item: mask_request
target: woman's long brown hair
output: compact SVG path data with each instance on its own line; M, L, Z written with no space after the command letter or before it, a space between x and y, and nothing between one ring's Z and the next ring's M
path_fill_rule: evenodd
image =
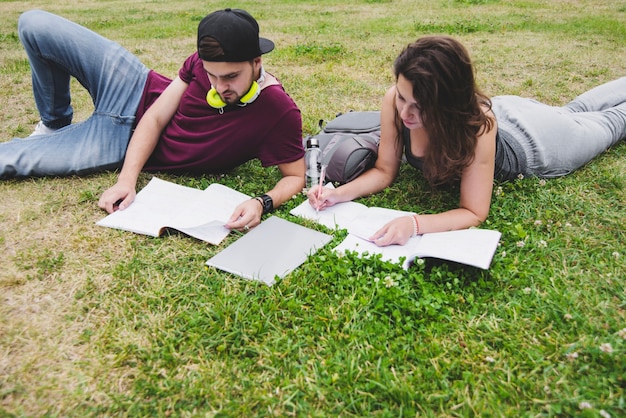
M451 37L443 36L428 36L419 39L405 48L397 58L394 64L394 73L397 79L401 74L413 85L413 95L420 111L422 120L430 141L425 153L423 169L425 177L431 185L436 186L459 180L464 169L473 161L478 135L493 128L494 121L486 115L481 106L491 107L491 100L476 87L474 72L468 52L463 45ZM398 141L402 141L402 125L396 109L399 136Z

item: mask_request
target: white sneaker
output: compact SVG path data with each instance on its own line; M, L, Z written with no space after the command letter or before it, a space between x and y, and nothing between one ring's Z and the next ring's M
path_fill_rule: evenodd
M41 120L36 126L33 132L29 135L30 137L39 135L43 135L50 134L56 131L58 129L47 127Z

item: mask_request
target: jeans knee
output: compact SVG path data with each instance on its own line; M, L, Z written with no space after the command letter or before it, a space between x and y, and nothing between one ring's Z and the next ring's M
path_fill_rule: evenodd
M18 19L18 35L21 41L24 43L25 39L31 34L47 26L50 19L50 14L42 10L34 9L36 10L30 10L22 13Z

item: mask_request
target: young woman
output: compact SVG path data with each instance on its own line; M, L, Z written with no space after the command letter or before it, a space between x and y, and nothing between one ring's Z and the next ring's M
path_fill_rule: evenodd
M565 175L579 168L614 144L626 137L626 77L607 83L581 95L564 107L555 107L515 96L498 96L490 100L476 87L471 59L463 45L449 36L426 36L407 46L396 59L394 66L396 84L385 93L381 111L381 138L376 165L353 181L335 189L325 189L318 197L314 190L307 193L310 203L321 210L332 205L381 191L392 183L398 173L403 154L411 165L421 170L431 185L435 186L453 182L460 182L460 204L458 208L441 213L400 217L388 223L370 238L378 245L404 244L415 234L461 229L479 225L488 217L494 177L509 181L520 175L547 178Z

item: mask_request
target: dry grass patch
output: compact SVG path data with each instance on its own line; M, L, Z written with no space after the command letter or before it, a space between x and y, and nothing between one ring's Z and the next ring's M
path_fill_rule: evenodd
M4 199L0 209L0 251L3 255L0 264L0 386L3 396L0 405L21 405L29 415L40 415L48 411L47 405L62 405L71 401L72 396L97 383L99 372L95 372L101 360L88 343L88 334L101 326L105 319L87 302L85 306L81 300L87 287L106 289L111 278L110 265L130 253L126 237L113 241L106 239L94 222L103 216L91 196L97 195L101 188L99 181L91 178L84 178L68 183L66 179L30 180L0 183L0 195ZM67 404L59 410L66 410Z

